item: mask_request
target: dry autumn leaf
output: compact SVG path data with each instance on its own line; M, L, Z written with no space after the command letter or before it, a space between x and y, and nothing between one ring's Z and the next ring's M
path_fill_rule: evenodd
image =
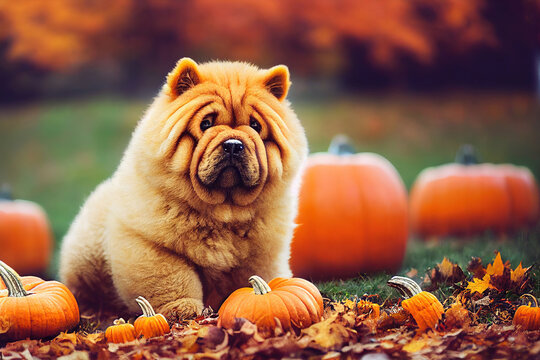
M463 305L460 301L456 301L450 308L446 310L444 318L444 324L447 329L454 329L465 328L469 326L471 322L471 320L469 312Z
M386 330L400 327L408 323L413 321L410 313L401 307L394 307L382 313L377 322L377 329L382 330Z
M477 257L473 257L468 264L467 268L468 272L472 274L474 278L482 279L485 276L486 272L485 268L483 266L482 261L481 259Z
M81 338L85 341L89 342L93 344L96 344L105 340L105 336L104 333L103 333L99 332L101 333L94 333L86 334L86 336L84 336L80 335L80 339Z
M417 338L413 339L407 344L403 347L403 350L407 352L412 353L417 352L423 349L427 346L429 345L429 339L425 337L420 337L422 338Z
M488 264L486 268L486 273L492 276L499 276L503 275L505 265L503 264L500 252L498 252L493 263L494 264Z
M229 336L227 332L223 329L219 327L215 326L205 326L200 329L198 333L199 343L204 352L219 352L227 348L229 344Z
M524 281L526 275L530 269L530 267L524 268L523 269L522 264L521 261L517 268L516 269L511 271L511 281L518 284Z
M438 288L442 284L455 284L462 281L466 278L461 267L444 257L442 262L440 263L433 269L429 275L429 280L430 284L427 290L434 290Z
M467 289L472 293L483 293L489 288L495 289L501 292L510 291L514 291L520 294L525 291L529 280L529 273L530 267L524 269L521 262L515 270L511 270L509 261L503 263L500 252L498 252L492 264L488 264L484 270L481 260L477 258L473 258L469 264L468 270L473 273L473 280L468 283Z
M408 278L413 278L417 276L418 274L418 270L414 268L411 268L406 274L405 272L405 276L410 277Z
M492 275L490 279L490 285L494 288L501 292L506 291L512 288L511 277L511 271L509 267L504 267L503 269L503 273L500 275Z
M470 281L466 289L470 291L472 293L477 292L481 294L483 294L488 288L492 287L490 284L490 275L486 273L482 279L474 278L473 277L473 281Z
M303 341L321 349L330 350L338 349L343 346L344 343L352 338L355 332L354 330L346 327L338 322L338 313L333 316L301 331L304 336L300 341L305 340Z
M452 276L454 268L454 264L451 262L445 257L444 257L442 262L441 263L437 265L437 267L439 271L444 278L449 278Z

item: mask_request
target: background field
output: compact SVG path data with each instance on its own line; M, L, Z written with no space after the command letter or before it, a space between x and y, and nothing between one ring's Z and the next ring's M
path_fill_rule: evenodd
M339 95L329 96L296 94L293 87L292 102L306 129L312 153L325 150L332 136L339 133L348 133L359 151L374 151L386 157L394 164L408 188L423 168L452 161L456 149L464 142L476 146L483 161L498 163L508 162L529 167L538 178L540 174L540 104L533 95L514 93L466 93L423 95ZM0 112L0 152L4 154L0 170L0 179L7 179L13 190L15 197L33 200L43 205L50 217L57 245L85 199L96 185L113 173L127 144L131 132L152 96L137 99L102 95L100 96L58 101L35 102L17 106L4 107ZM504 258L517 266L520 260L527 266L540 259L540 231L525 231L503 238L489 234L473 239L457 241L444 241L436 246L430 245L411 239L402 272L416 267L420 274L446 256L464 266L472 255L492 259L494 250L501 250ZM355 281L332 288L333 284L328 284L327 291L340 295L369 290L369 286L380 286L381 282L376 280L372 282ZM49 271L51 276L56 275L56 260Z
M55 238L55 253L43 277L57 278L60 242L87 197L98 184L112 175L118 165L135 126L178 59L189 57L199 64L214 60L249 62L265 70L282 63L288 67L293 85L287 96L305 127L311 153L325 151L334 135L347 134L358 151L382 154L395 166L409 191L421 170L453 161L457 149L465 143L475 146L481 162L526 165L540 181L540 0L271 0L144 0L29 0L0 2L0 197L9 186L15 198L34 201L45 207ZM99 322L111 310L108 306L82 321L77 334L64 334L53 340L42 339L5 344L0 333L0 354L9 357L108 356L177 356L243 357L317 357L375 356L393 358L527 358L537 358L540 350L540 332L525 332L509 325L524 292L540 298L540 218L534 226L504 235L488 231L471 237L422 240L410 235L402 265L396 273L359 274L351 279L315 282L325 297L337 300L367 296L382 306L377 326L360 309L326 302L326 320L301 333L269 338L259 345L258 335L229 330L223 343L206 318L201 324L181 322L171 336L117 348L96 340L104 335L95 332L94 324L104 328L113 318ZM459 298L470 315L455 307L435 331L419 336L405 312L392 317L400 294L385 284L392 275L407 275L435 294L446 307ZM502 278L499 263L489 285L496 287L479 293L464 290L473 277L466 269L472 257L481 258L484 266L491 263L499 251L505 264ZM444 257L460 266L467 278L452 276L451 283L428 280ZM531 276L520 279L515 270L521 262ZM9 249L0 239L0 259L7 260ZM328 221L332 231L341 225ZM507 279L511 267L515 279ZM364 224L352 224L353 231ZM382 251L394 251L388 244Z

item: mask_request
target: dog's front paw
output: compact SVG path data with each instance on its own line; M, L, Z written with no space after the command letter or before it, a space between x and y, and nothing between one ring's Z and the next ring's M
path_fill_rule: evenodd
M195 317L202 312L204 306L201 300L196 299L192 298L182 298L175 301L167 303L162 306L158 309L160 313L164 315L169 322L177 322L181 320L190 319Z

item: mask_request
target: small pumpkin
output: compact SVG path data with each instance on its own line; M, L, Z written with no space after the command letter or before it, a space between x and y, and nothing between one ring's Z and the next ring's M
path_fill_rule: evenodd
M393 276L387 283L388 285L397 289L406 299L402 301L401 306L412 315L418 326L420 331L424 331L429 328L434 329L444 313L444 309L441 303L433 294L422 290L418 284L410 278L398 276Z
M143 315L140 316L135 320L134 325L137 337L142 336L146 338L161 336L170 332L170 328L166 319L162 314L156 314L153 308L149 302L144 297L140 296L135 300L141 308Z
M48 266L51 258L53 243L52 234L47 216L44 210L36 203L24 200L12 200L10 193L4 189L0 191L0 247L2 260L20 274L24 275L44 273Z
M533 296L529 294L526 294L522 297L526 297L532 300L527 305L523 305L518 308L515 313L513 320L513 324L521 326L525 330L540 330L540 309L538 305L537 299Z
M108 342L113 343L123 343L133 341L137 338L135 329L134 325L124 322L126 321L122 318L113 321L113 325L107 327L105 332L105 336Z
M218 312L218 325L227 328L233 327L236 318L244 318L256 324L259 330L264 333L273 333L278 321L284 330L293 328L302 329L320 321L323 313L323 302L322 297L317 287L307 280L296 278L276 278L267 283L258 276L254 275L248 279L253 288L240 288L232 293L221 306Z
M34 276L20 278L17 273L4 262L0 261L0 276L3 281L0 285L0 328L7 329L7 331L0 333L0 341L12 341L30 338L34 339L53 336L76 326L79 322L79 308L73 295L65 285L56 281L46 281Z
M408 206L406 189L400 176L392 164L382 156L372 153L355 153L345 137L335 137L327 153L309 155L304 169L300 191L297 224L291 245L290 265L294 276L316 280L344 279L354 277L363 272L396 271L401 265L405 252L408 235Z

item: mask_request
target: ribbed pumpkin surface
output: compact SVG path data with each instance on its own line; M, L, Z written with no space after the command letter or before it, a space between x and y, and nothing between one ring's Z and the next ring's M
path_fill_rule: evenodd
M408 299L402 301L402 307L406 310L411 313L417 324L421 332L429 328L434 329L440 319L441 319L444 312L444 308L437 298L431 293L424 291Z
M77 325L79 321L79 310L75 298L66 286L56 281L45 281L35 277L22 277L23 288L32 294L25 297L8 297L8 290L0 290L0 311L3 321L10 323L10 329L5 333L0 334L0 340L20 340L28 337L35 339L56 335ZM2 282L1 288L6 289Z
M288 279L276 278L268 283L271 291L265 294L256 294L253 288L240 288L233 292L220 307L218 325L227 328L233 327L236 318L244 318L254 323L261 330L271 331L277 326L276 318L285 330L295 327L301 329L321 320L323 309L323 303L322 298L317 288L306 280L295 278Z

